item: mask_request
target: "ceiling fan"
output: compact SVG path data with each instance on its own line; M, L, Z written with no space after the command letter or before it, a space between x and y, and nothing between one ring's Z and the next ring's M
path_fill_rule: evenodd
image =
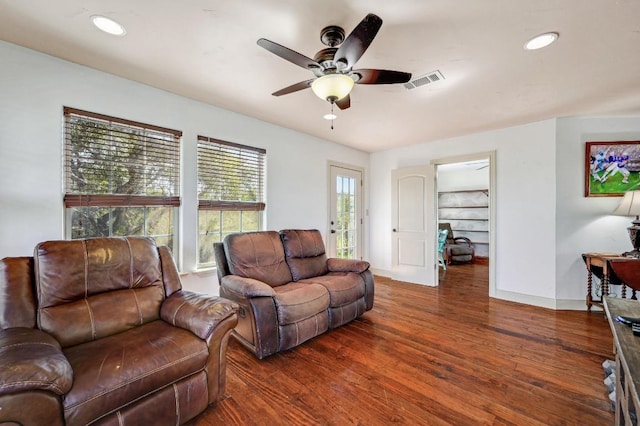
M317 52L313 59L267 39L261 38L257 41L258 45L278 56L294 64L313 72L314 78L300 82L276 91L272 95L279 96L310 88L322 99L336 105L343 110L350 107L350 92L355 84L386 84L405 83L411 79L411 74L405 72L377 69L352 69L370 45L382 25L382 19L374 14L368 14L345 39L344 29L338 26L327 26L320 32L320 40L328 47Z

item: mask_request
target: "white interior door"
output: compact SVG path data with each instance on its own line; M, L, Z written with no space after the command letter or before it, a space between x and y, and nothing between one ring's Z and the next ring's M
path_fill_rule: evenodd
M336 165L330 165L330 182L329 231L327 241L327 250L330 257L362 259L362 230L363 226L362 207L362 171Z
M392 171L392 234L392 273L394 279L415 283L431 285L437 285L436 279L435 236L433 228L434 218L434 202L433 198L434 188L434 175L433 166L424 166L399 169Z

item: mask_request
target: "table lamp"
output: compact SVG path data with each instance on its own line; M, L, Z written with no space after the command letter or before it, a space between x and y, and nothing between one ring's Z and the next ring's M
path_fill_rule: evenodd
M640 258L640 218L639 220L640 212L640 190L626 191L620 204L613 213L614 215L629 216L635 216L635 220L632 221L632 225L628 228L629 236L634 249L631 251L623 253L622 256L633 258Z

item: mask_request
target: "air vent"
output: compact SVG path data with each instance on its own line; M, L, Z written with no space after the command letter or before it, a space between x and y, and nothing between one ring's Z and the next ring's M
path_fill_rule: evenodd
M404 84L404 87L408 90L414 89L418 87L444 80L444 77L440 71L436 70L417 77L414 79Z

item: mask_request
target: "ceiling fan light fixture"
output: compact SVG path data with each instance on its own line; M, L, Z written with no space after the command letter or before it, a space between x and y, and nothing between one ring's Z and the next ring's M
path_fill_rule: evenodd
M559 34L556 32L549 32L534 37L525 43L524 48L526 50L535 50L543 48L548 46L555 42L559 38Z
M349 95L354 85L354 80L346 74L328 74L314 80L311 84L312 91L320 98L331 102L335 102Z
M91 18L92 24L102 31L109 34L119 36L125 36L126 32L125 28L119 23L109 18L99 15L92 15Z

